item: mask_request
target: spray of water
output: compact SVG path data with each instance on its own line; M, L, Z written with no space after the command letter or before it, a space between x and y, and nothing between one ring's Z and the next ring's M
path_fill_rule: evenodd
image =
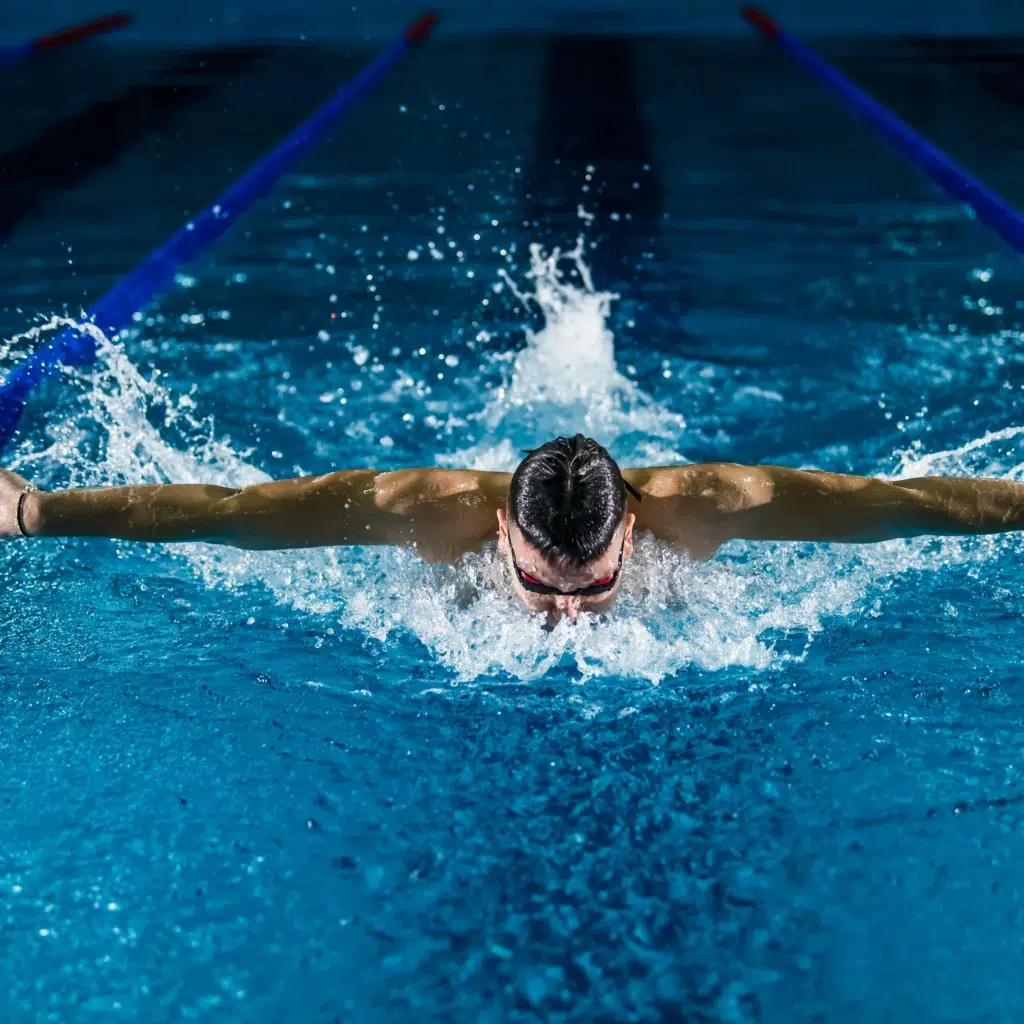
M582 680L603 675L659 681L685 667L769 669L803 657L830 617L878 613L888 584L901 574L994 557L1006 538L900 541L864 547L735 544L718 560L695 564L649 536L641 536L626 574L621 599L610 614L544 630L542 621L519 610L510 596L504 564L493 548L449 566L427 566L406 550L368 549L251 552L200 544L169 546L159 558L183 557L208 587L241 592L244 601L262 587L281 605L354 629L380 643L415 637L459 681L498 676L534 680L557 666L568 667ZM681 460L676 447L685 425L682 415L657 403L618 370L608 321L615 295L594 290L580 242L572 252L546 254L535 245L526 283L506 280L521 302L537 304L545 324L503 361L507 369L502 386L488 393L481 382L476 409L457 410L486 431L485 441L440 456L445 464L495 469L515 466L519 448L537 439L582 430L598 437L624 460L645 455L657 461ZM77 410L51 428L47 445L19 450L12 467L51 481L68 471L70 485L199 480L240 487L268 478L217 433L211 417L199 415L191 395L172 395L155 375L147 378L129 361L120 345L101 340L99 367L78 379ZM992 448L1024 432L1022 426L988 435L957 450L926 455L916 450L903 453L898 475L975 472L993 466ZM18 344L62 325L55 320ZM577 280L562 274L566 260Z
M640 452L650 460L663 462L684 461L676 446L687 425L683 416L658 404L617 368L613 335L607 323L617 294L596 290L584 256L584 238L580 235L574 248L565 254L558 247L546 254L537 243L530 247L530 267L525 276L533 289L525 291L504 269L500 273L506 285L525 309L536 305L543 315L544 326L538 331L526 328L526 344L513 355L503 384L488 395L482 409L471 417L484 425L489 440L444 457L446 463L467 468L512 469L519 460L518 447L530 447L559 434L582 432L599 439L622 460ZM579 285L565 276L564 266L575 270ZM508 357L503 354L496 357L508 365Z

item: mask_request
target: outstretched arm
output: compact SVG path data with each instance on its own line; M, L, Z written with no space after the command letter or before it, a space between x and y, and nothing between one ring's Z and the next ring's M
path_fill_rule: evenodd
M432 469L412 469L389 472L370 470L340 471L323 476L276 481L237 489L199 484L175 484L83 489L52 492L30 491L22 504L22 523L29 536L90 536L154 542L206 541L256 549L372 544L398 544L414 547L431 560L453 557L478 546L495 528L495 508L504 503L508 474ZM16 510L25 482L11 474L0 470L0 536L19 536Z
M799 540L867 543L914 536L997 533L1024 528L1024 485L1005 480L943 477L921 477L890 481L868 477L767 466L750 470L741 489L747 503L725 518L730 537L747 539Z
M923 477L891 481L868 477L768 465L748 466L726 463L637 471L647 475L641 489L663 492L652 503L650 514L658 519L666 536L672 530L685 537L686 524L715 547L731 539L872 543L889 539L922 535L981 534L1024 529L1024 485L1005 480L943 477Z

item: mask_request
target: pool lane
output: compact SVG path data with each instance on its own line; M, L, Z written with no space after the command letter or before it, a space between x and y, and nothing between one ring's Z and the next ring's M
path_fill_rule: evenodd
M40 212L55 193L75 189L100 170L116 164L126 152L150 134L165 129L178 114L207 99L234 78L250 70L273 51L270 47L222 47L176 55L146 76L146 80L129 85L113 95L98 98L73 114L49 123L34 137L0 154L0 241L7 241L24 219ZM46 105L46 89L36 96L35 104Z
M272 199L235 231L268 245L225 239L208 259L227 276L251 263L284 270L270 286L284 319L298 332L315 330L303 289L288 271L323 233L336 260L350 260L365 244L360 225L384 215L407 250L432 238L474 249L473 237L435 234L456 211L474 211L484 240L571 244L581 227L600 245L591 253L600 286L602 259L635 265L622 290L621 327L646 307L674 326L681 352L731 365L800 358L790 285L780 280L780 266L800 262L808 298L801 322L905 323L908 315L960 307L960 295L927 296L954 260L973 250L979 266L1000 267L1007 255L961 212L759 40L599 39L568 33L560 37L438 40L415 57L294 177L307 217L294 207L295 251L283 251L274 221L283 211ZM8 309L0 318L7 337L37 314L87 305L280 138L366 60L369 50L289 46L258 57L233 54L173 81L167 69L194 67L193 56L126 50L114 61L96 52L69 55L41 89L24 68L12 69L8 83L17 99L0 120L0 145L20 184L0 189L0 212L6 210L7 236L0 253ZM1024 128L974 82L898 41L836 42L826 52L840 67L1012 201L1024 195L1015 162L1004 157L1024 140ZM437 322L491 324L497 315L449 263L421 260L404 268L410 292ZM143 121L115 130L116 156L97 144L82 161L53 118L80 129L125 98ZM583 194L579 162L591 159L618 169ZM149 122L142 99L152 85L169 104ZM857 280L871 300L850 302L840 283ZM580 200L600 217L589 229L575 214ZM271 335L277 328L263 315L253 329ZM501 262L482 242L472 257ZM437 276L459 283L438 298ZM556 103L565 116L565 139L550 108ZM360 292L339 298L363 305L372 298ZM877 220L864 221L864 201L870 201ZM839 364L856 357L854 350L835 354Z
M635 280L654 264L659 254L664 187L654 158L652 138L637 85L637 41L627 36L559 35L546 42L542 101L536 114L531 164L523 180L523 218L535 227L538 240L549 246L570 244L583 225L576 212L580 205L596 220L586 234L598 244L591 257L596 286L612 288Z

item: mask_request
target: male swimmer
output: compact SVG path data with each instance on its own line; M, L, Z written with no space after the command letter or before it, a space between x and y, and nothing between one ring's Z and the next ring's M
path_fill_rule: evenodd
M769 465L714 463L622 470L598 442L580 435L557 438L530 452L513 473L426 468L389 471L343 470L321 476L277 481L236 489L198 483L41 491L10 471L0 470L0 538L86 536L153 542L207 541L255 550L361 544L410 546L428 561L451 561L496 537L514 596L531 612L546 613L548 624L606 610L616 599L636 531L648 531L695 559L706 559L731 539L867 543L926 534L982 534L1024 529L1024 484L988 479L925 477L895 481Z

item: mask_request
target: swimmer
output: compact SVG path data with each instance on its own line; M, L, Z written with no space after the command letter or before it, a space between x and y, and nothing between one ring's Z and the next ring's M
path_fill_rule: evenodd
M911 536L996 533L1024 528L1024 484L992 479L925 477L897 481L780 466L712 463L621 470L599 443L581 435L557 438L529 452L513 473L429 468L386 471L344 470L325 475L262 483L238 489L196 483L42 491L10 471L0 470L0 538L88 536L160 543L202 541L255 550L344 545L403 545L430 562L451 561L496 539L515 598L530 612L546 614L548 624L606 610L616 599L637 531L648 531L695 560L708 559L729 540L869 543Z

